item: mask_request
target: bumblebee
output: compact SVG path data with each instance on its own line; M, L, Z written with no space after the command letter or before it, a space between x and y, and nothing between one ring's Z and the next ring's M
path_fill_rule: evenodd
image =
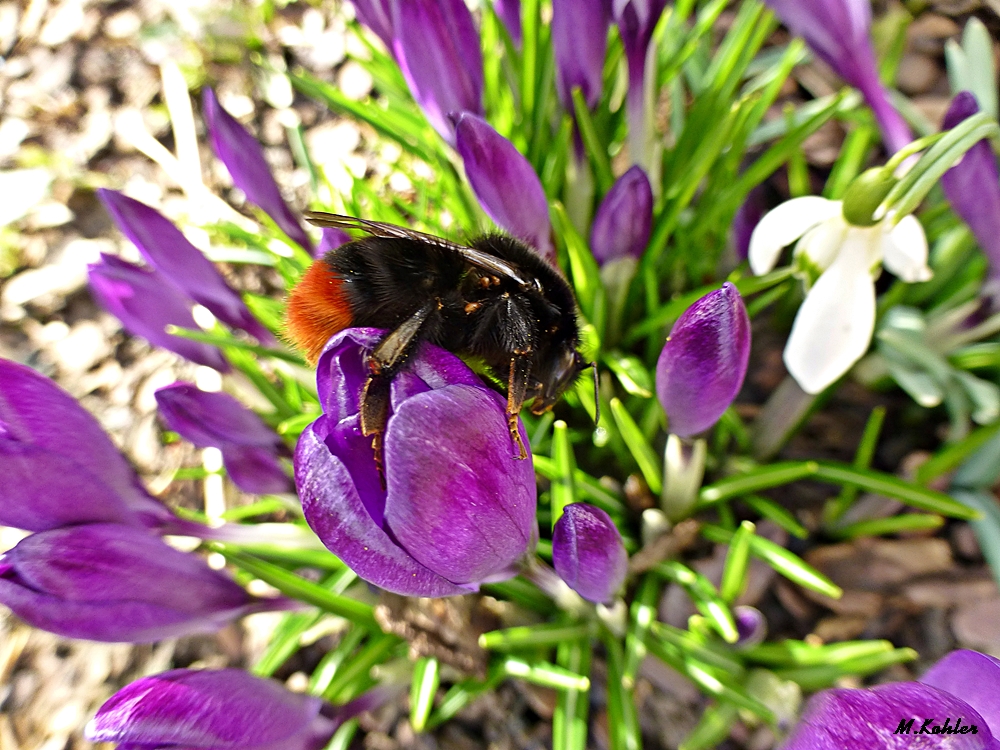
M560 396L590 364L579 354L580 335L574 295L560 272L524 243L503 234L486 235L463 245L403 227L327 213L310 212L306 219L319 226L361 231L368 235L336 248L312 264L288 296L285 324L289 338L314 364L330 337L346 327L371 327L389 330L368 357L368 375L362 392L360 412L362 433L372 438L381 470L381 441L387 419L391 381L420 343L426 340L457 354L477 356L500 382L507 382L506 415L510 434L521 460L528 456L516 425L523 403L532 399L531 412L538 415L552 408Z

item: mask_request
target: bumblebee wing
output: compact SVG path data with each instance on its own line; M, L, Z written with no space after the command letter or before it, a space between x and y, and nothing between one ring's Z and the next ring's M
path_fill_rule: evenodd
M522 285L526 283L515 266L500 258L473 248L455 243L439 237L401 226L330 213L310 211L305 214L306 219L314 225L339 229L363 231L372 236L385 238L408 239L447 248L457 253L472 265L490 273L512 279Z

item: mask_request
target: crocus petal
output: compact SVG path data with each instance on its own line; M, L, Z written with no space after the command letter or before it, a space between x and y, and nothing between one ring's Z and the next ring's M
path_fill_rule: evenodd
M221 321L235 328L245 330L263 343L272 343L275 339L250 312L237 294L229 288L216 268L168 219L151 207L112 190L98 189L97 193L117 225L152 267L177 290L208 309Z
M633 166L615 182L600 204L592 225L590 241L592 252L600 265L621 257L640 258L648 245L651 230L653 199L651 186L645 172L638 166Z
M971 706L953 695L918 682L903 682L882 685L868 690L839 689L822 691L809 701L800 722L784 745L782 750L904 750L908 748L918 748L929 750L994 750L996 744L985 721ZM930 726L944 724L947 717L952 728L960 718L963 727L977 726L977 734L926 734L914 737L926 719L932 719ZM895 733L896 729L911 718L915 719L908 735Z
M169 325L192 329L198 328L191 314L191 302L185 298L159 273L122 260L116 257L102 254L101 261L88 267L90 288L97 302L106 310L117 317L128 331L147 340L154 345L171 351L191 361L211 367L222 372L228 372L230 368L219 350L213 346L166 333L165 328Z
M258 416L230 395L223 392L203 392L193 384L178 382L158 390L155 394L161 417L168 427L199 447L214 447L222 450L224 465L233 483L246 492L261 494L291 492L292 483L279 462L278 455L287 453L283 442Z
M658 360L656 374L656 389L658 397L668 416L670 432L685 438L706 430L719 419L740 390L748 367L751 340L749 319L741 297L735 286L727 282L722 288L703 297L692 305L676 322Z
M995 738L1000 737L1000 660L989 655L963 649L954 651L942 658L921 678L920 682L950 693L960 698L971 706L983 717Z
M357 20L372 31L380 38L387 48L392 49L393 37L393 5L392 0L352 0Z
M204 115L214 151L229 171L235 185L244 192L248 200L268 214L288 237L308 251L312 251L312 244L301 225L284 200L268 166L259 142L233 117L223 108L212 90L207 87L203 92L203 103Z
M886 268L904 281L912 283L926 281L932 277L932 270L927 266L928 248L926 236L920 222L912 215L907 215L884 234L882 242L883 262Z
M735 214L730 230L730 244L737 260L742 261L748 258L750 239L753 231L765 214L767 207L764 186L760 184L751 190Z
M0 358L0 436L67 459L91 473L117 497L135 511L150 512L158 516L170 516L169 512L146 493L134 471L101 428L95 418L52 381L26 366ZM50 528L64 525L57 520L66 516L52 516ZM106 510L120 522L126 522L116 511ZM41 507L33 511L41 522ZM85 520L113 520L94 517ZM32 526L22 526L30 530L41 530ZM102 496L100 490L95 490L95 496ZM68 514L77 512L64 508Z
M990 275L995 278L1000 276L1000 177L995 156L988 140L984 139L971 147L957 164L942 176L941 185L954 210L969 226L984 252L990 265ZM970 92L963 91L956 95L944 119L942 128L950 129L979 111L975 98Z
M351 241L351 237L341 229L332 227L323 227L322 232L321 239L314 253L314 258L322 258L326 253L339 247Z
M139 518L122 498L86 467L67 457L41 447L5 438L0 438L0 465L4 466L0 474L0 525L35 531L39 531L88 522L113 522L132 525L139 525Z
M508 32L515 46L520 49L522 42L521 11L521 7L520 0L494 0L493 4L495 12L501 20Z
M327 416L307 427L300 437L295 456L296 482L304 513L309 525L332 551L363 579L383 588L403 595L439 597L463 594L467 591L421 565L391 539L366 510L351 475L342 461L332 454L324 439L329 429ZM370 441L362 437L358 429L358 438L370 447Z
M748 256L753 274L760 275L769 272L775 265L782 249L806 233L809 229L826 220L840 214L841 203L816 196L806 196L786 201L767 213L760 221L752 232L749 245Z
M793 33L804 38L812 50L851 85L859 89L872 109L878 121L886 143L892 152L900 149L912 140L908 126L890 102L884 88L879 81L874 52L870 38L871 12L869 0L765 0Z
M211 748L215 750L317 750L325 745L338 724L320 713L325 703L319 698L290 691L276 681L257 677L238 669L208 670L179 669L143 678L122 688L101 707L84 732L94 742L112 742L139 748Z
M784 361L789 372L805 392L813 394L820 392L839 378L867 351L874 329L876 305L874 284L870 272L871 264L870 251L860 234L850 233L836 260L820 277L808 293L797 314L784 353Z
M193 383L177 382L156 390L155 396L161 417L169 428L199 447L214 447L221 448L227 445L243 445L274 448L282 443L278 435L265 424L261 418L228 393L202 391Z
M118 641L145 642L218 629L232 619L263 608L261 604L223 574L208 567L202 559L175 550L148 532L116 524L89 524L40 532L29 536L4 555L0 583L0 601L33 626L67 637L114 642Z
M293 482L286 473L276 455L274 449L248 445L227 445L221 449L224 466L230 478L236 486L245 492L256 494L280 494L294 491Z
M557 90L563 107L570 112L574 111L572 90L579 87L589 109L593 109L599 100L603 87L603 69L606 53L609 19L606 0L553 0L551 30L553 47L557 69Z
M458 116L456 123L457 148L463 160L467 177L484 210L497 225L534 247L545 259L554 260L547 200L540 181L530 163L514 146L481 118L468 114Z
M464 112L482 114L483 63L479 37L471 13L463 0L409 0L395 3L393 49L412 94L437 132L450 143L454 143L455 133L449 115Z
M483 389L462 384L417 394L399 405L387 428L385 443L387 495L385 519L395 538L417 561L456 584L472 584L492 577L506 569L527 551L535 526L535 485L531 460L515 460L501 397ZM522 428L522 442L528 443Z
M570 587L584 598L595 603L609 603L623 583L627 570L628 558L620 533L612 520L604 510L585 503L574 503L566 506L553 529L552 546L553 564L557 573Z

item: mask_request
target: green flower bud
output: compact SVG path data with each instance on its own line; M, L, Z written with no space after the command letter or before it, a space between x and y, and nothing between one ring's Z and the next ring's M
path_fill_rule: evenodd
M847 189L844 197L842 211L844 218L849 224L863 227L876 225L879 221L873 217L875 211L888 194L897 181L891 171L878 167L867 170L853 180Z

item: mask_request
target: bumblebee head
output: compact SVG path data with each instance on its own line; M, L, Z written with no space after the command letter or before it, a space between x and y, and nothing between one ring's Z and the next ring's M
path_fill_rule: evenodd
M573 346L568 344L552 350L550 357L538 368L533 389L535 396L531 409L532 414L539 415L551 409L565 391L572 385L583 370L593 366L593 363L585 362Z

